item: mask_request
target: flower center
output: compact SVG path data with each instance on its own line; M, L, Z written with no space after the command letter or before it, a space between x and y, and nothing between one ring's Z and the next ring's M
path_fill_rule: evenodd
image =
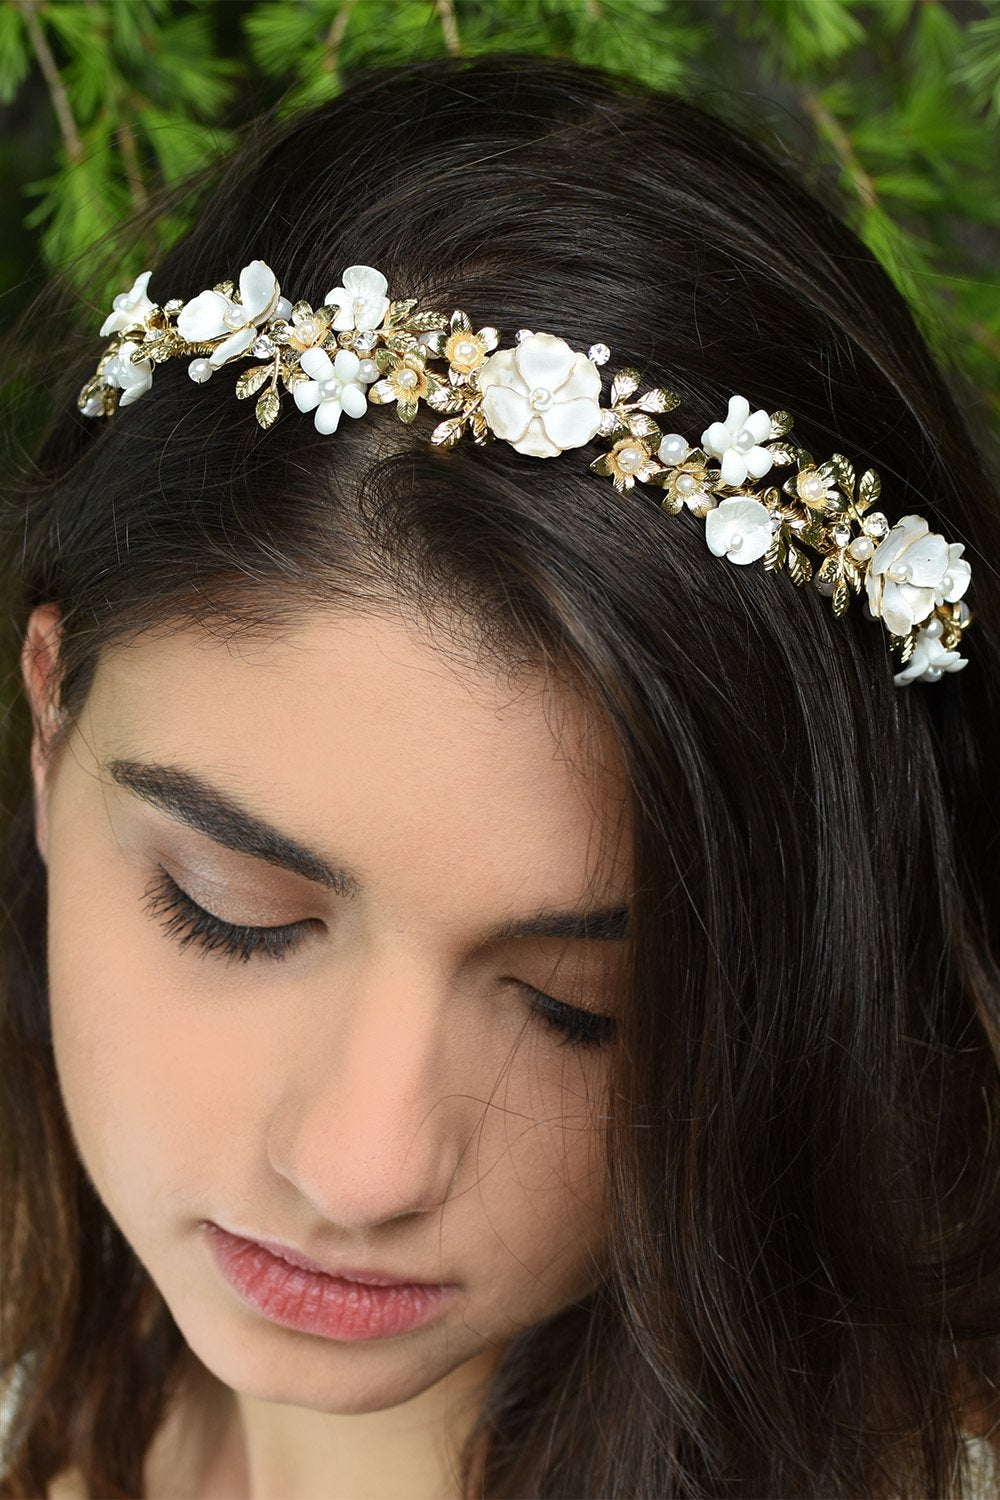
M236 330L244 326L246 320L242 308L234 306L228 309L223 316L223 322L226 327L232 330Z
M418 375L412 368L404 368L397 373L396 380L397 386L407 389L412 389L418 384Z
M676 488L683 494L689 494L693 492L696 486L696 481L694 476L689 473L683 473L676 479Z
M311 342L315 340L319 332L319 328L315 319L307 317L296 326L296 335L302 341L307 342Z
M892 564L888 569L889 576L898 582L902 582L909 578L911 570L908 564L900 561Z
M744 543L744 538L742 534L734 533L730 540L728 551L733 552L740 550Z
M477 346L470 340L466 339L459 342L456 347L455 352L458 359L464 362L468 362L474 358L477 352Z
M642 466L644 456L641 450L634 446L628 446L619 450L617 457L617 462L620 469L627 473L633 473Z
M530 406L537 411L545 411L551 407L554 399L551 391L545 388L539 387L532 390L528 398Z
M741 452L745 452L756 445L756 440L749 429L744 428L739 432L734 440L732 445Z
M807 500L819 499L824 490L823 482L818 475L812 474L801 478L798 485L800 495Z
M327 378L320 382L319 388L320 398L324 401L339 400L341 395L341 386L339 380L335 378Z

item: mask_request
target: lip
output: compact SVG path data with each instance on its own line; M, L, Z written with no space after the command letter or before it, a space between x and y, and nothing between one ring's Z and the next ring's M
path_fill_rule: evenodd
M419 1280L410 1276L398 1276L385 1272L370 1269L339 1266L328 1266L316 1261L294 1248L281 1243L253 1236L237 1236L208 1220L205 1226L213 1233L234 1242L239 1241L246 1245L254 1245L266 1250L272 1255L298 1268L338 1279L380 1287L399 1286L414 1286L435 1287L447 1284Z
M410 1332L435 1318L458 1287L454 1285L408 1281L371 1271L331 1274L295 1251L295 1263L270 1248L278 1242L263 1242L234 1235L209 1222L209 1243L222 1276L242 1300L271 1321L290 1328L335 1340L353 1342L392 1337Z

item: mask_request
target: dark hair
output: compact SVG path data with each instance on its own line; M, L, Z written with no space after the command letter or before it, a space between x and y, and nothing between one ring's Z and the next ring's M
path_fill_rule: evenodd
M78 336L66 324L47 358L66 368L38 457L5 501L6 550L16 567L7 644L11 681L30 609L54 600L63 614L60 707L67 725L84 706L100 653L149 629L201 622L268 631L340 600L377 609L406 599L427 618L459 620L480 652L566 671L614 727L629 775L635 830L635 965L613 1064L608 1144L611 1201L607 1274L592 1295L518 1337L506 1351L467 1450L465 1489L489 1497L958 1497L963 1402L984 1409L1000 1389L1000 806L995 791L1000 742L1000 497L953 392L880 264L790 161L705 103L648 90L566 62L508 55L435 61L367 75L330 104L257 135L216 174L195 226L155 268L154 295L188 298L263 257L289 294L319 302L349 263L377 265L394 293L504 330L547 329L581 350L596 342L683 398L676 425L696 439L735 393L795 417L794 438L819 459L837 451L880 473L889 521L913 510L965 550L973 566L966 670L935 683L895 687L886 629L856 602L840 619L817 590L712 556L693 514L668 515L646 489L620 494L576 453L544 465L503 443L430 447L431 413L407 426L389 408L323 437L294 409L263 433L228 373L195 387L178 360L158 368L151 393L107 419L83 418L74 400L100 352L95 308ZM141 1495L143 1458L161 1418L184 1341L163 1300L84 1175L61 1106L47 1017L45 868L34 843L24 704L8 714L2 1130L5 1370L20 1365L24 1385L0 1496L39 1495L52 1475L74 1464L100 1496Z

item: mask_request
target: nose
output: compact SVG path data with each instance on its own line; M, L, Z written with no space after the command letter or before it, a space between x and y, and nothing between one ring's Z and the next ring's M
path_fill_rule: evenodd
M323 1019L306 1034L288 1038L283 1090L277 1101L267 1137L271 1166L297 1188L323 1220L357 1232L396 1218L439 1208L453 1189L463 1147L470 1135L477 1091L455 1077L458 1028L450 1024L441 975L397 953L366 961L346 982L341 975L336 993L318 997Z

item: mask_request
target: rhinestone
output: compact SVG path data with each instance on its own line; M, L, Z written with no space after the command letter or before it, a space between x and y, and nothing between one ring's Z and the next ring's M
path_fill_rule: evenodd
M645 455L638 447L628 446L619 450L617 457L617 463L620 469L627 473L633 473L642 467Z
M594 363L598 365L603 365L609 360L611 351L608 346L602 343L596 343L589 348L588 353L588 358Z
M883 537L889 529L887 519L883 513L877 512L871 512L863 522L863 528L868 535L874 537Z
M943 631L943 621L939 618L935 617L924 628L924 633L927 637L934 638L939 638Z
M848 552L853 559L860 562L866 560L872 556L874 549L871 539L866 536L861 536L853 540L848 547Z
M405 367L396 374L395 379L396 385L404 389L412 389L418 384L418 373L411 368Z
M745 452L756 445L756 439L750 430L745 428L741 430L733 441L733 446L741 452Z
M834 528L833 537L836 544L840 547L845 547L851 539L851 533L849 528L839 526Z
M534 336L531 330L522 328L516 332L516 341L519 345L526 338Z
M195 358L188 364L188 372L191 379L198 383L203 383L210 379L214 370L208 359L202 358Z
M265 358L275 354L276 347L272 340L266 336L260 336L252 346L252 351L253 355L259 358Z
M617 416L613 411L606 409L602 409L600 421L598 430L601 435L608 436L614 433L619 425L619 420Z
M683 436L677 433L665 434L658 448L658 456L665 464L677 464L683 461L689 450L689 444Z
M175 298L167 301L164 305L164 312L170 315L175 314L182 310L184 303L182 299Z
M545 388L539 387L532 390L528 398L530 404L535 411L544 411L549 409L553 403L553 397L552 392Z
M223 322L226 327L232 330L236 330L242 328L246 322L242 309L234 306L228 309L223 316Z
M377 342L377 335L371 331L366 331L358 334L355 340L355 348L360 351L366 353L371 351L375 346Z
M683 473L677 477L676 484L676 488L681 494L688 495L693 493L698 485L694 475L687 473Z

